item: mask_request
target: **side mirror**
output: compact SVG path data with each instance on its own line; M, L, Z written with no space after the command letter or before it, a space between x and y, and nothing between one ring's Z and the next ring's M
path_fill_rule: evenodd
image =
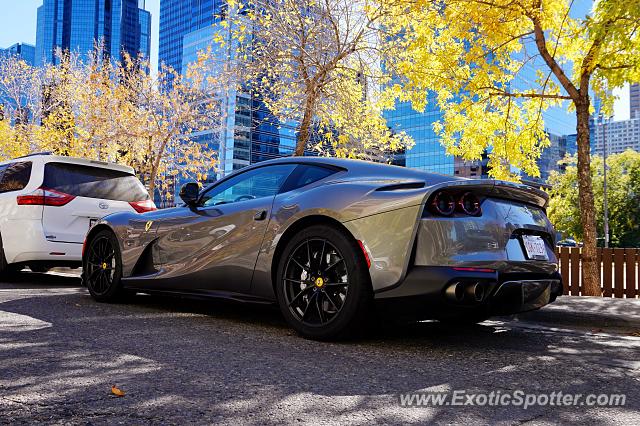
M200 188L198 184L194 182L189 182L181 187L180 191L179 196L182 200L187 206L194 206L197 201L199 197Z

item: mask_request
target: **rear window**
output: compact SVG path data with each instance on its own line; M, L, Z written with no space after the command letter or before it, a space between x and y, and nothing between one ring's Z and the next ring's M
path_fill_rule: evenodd
M45 168L44 187L75 196L131 202L147 200L149 196L145 188L136 176L120 171L96 167L63 163L46 163Z
M26 187L31 177L32 163L30 162L16 162L0 166L0 193L22 190Z

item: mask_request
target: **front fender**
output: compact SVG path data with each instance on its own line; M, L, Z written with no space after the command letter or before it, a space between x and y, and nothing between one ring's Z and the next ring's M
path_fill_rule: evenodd
M102 219L89 231L88 238L97 230L101 228L108 228L115 234L120 247L122 258L123 277L130 276L138 260L148 245L150 243L156 239L158 227L153 213L145 214L122 212L109 215Z

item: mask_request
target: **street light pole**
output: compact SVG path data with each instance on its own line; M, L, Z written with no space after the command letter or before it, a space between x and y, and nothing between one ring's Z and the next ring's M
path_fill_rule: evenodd
M607 189L607 150L606 129L607 119L603 117L602 129L603 133L603 199L604 221L604 247L607 248L609 247L609 233L608 212Z

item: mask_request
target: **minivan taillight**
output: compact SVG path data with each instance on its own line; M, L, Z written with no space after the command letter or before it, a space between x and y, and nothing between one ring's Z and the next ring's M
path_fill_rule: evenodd
M29 194L23 195L17 197L17 205L30 205L53 206L63 206L67 204L75 198L75 196L51 189L45 188L39 188Z
M129 202L129 203L134 210L138 213L143 213L157 210L157 209L154 203L151 199L146 200L133 202Z

